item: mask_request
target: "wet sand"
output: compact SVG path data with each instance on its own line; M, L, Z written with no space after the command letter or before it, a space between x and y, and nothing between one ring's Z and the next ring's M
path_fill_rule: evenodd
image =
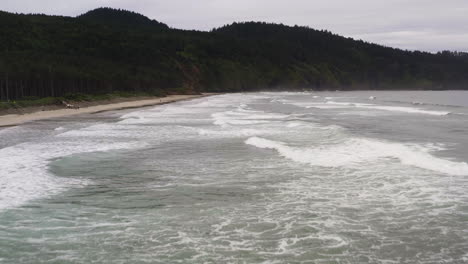
M185 100L197 98L212 95L210 94L204 94L200 95L173 95L165 97L151 99L127 101L123 102L96 105L87 107L83 107L79 109L64 109L40 111L23 114L12 114L0 116L0 127L13 126L32 121L75 115L80 114L87 114L107 111L141 107L164 104Z

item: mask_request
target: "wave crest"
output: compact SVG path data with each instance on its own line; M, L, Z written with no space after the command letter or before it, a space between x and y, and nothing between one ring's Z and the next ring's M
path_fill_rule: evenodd
M451 175L468 175L468 164L465 162L457 162L435 157L429 153L430 149L422 146L413 147L398 143L387 142L368 139L357 138L353 138L340 144L315 147L316 148L302 148L292 147L283 142L275 141L257 137L251 137L245 141L246 144L265 149L272 149L277 151L282 156L297 162L309 164L313 166L331 167L352 166L355 164L361 164L365 162L376 162L380 159L384 159L393 158L399 160L402 164Z

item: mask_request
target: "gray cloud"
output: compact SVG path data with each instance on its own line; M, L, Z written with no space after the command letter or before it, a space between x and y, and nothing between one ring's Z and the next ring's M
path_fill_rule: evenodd
M97 7L106 6L127 9L138 12L177 28L207 30L237 21L261 21L282 23L292 25L305 25L318 29L325 29L341 35L352 37L389 46L412 50L417 49L429 51L451 50L468 51L468 1L464 0L354 0L292 0L286 1L266 0L131 0L1 0L0 9L13 12L30 13L44 13L49 14L75 16Z

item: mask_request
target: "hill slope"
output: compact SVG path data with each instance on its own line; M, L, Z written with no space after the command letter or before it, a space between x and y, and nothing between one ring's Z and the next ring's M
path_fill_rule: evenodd
M145 16L134 12L123 10L108 8L97 8L77 17L82 20L97 23L106 24L114 26L124 27L131 28L129 27L144 28L163 29L168 29L167 25L157 21L151 20Z
M115 91L140 91L160 93L191 93L203 91L225 91L229 92L265 89L468 89L468 54L446 52L437 54L403 51L338 36L326 31L319 31L304 27L291 27L282 25L252 22L246 23L236 23L206 32L171 29L164 24L129 11L100 8L75 18L39 15L22 15L0 12L0 99L12 99L28 96L59 96L70 93L105 93Z

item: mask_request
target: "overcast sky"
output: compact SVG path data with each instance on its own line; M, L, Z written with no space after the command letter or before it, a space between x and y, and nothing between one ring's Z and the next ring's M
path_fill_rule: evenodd
M274 22L292 25L305 25L318 29L325 29L338 34L394 47L406 49L432 51L449 50L468 51L468 0L0 0L0 10L23 13L41 13L59 15L75 16L97 7L110 7L127 9L138 12L176 28L207 30L237 21L259 21Z

